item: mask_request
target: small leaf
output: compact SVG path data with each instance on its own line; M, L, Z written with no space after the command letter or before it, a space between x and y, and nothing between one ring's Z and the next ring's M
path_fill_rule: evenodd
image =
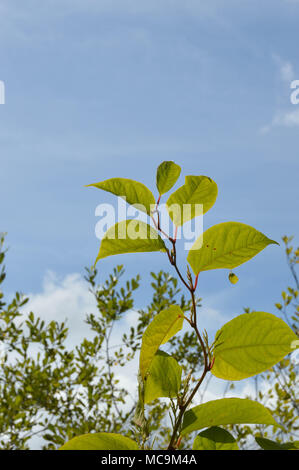
M158 234L158 232L149 225L139 220L134 219L120 222L109 229L106 233L101 242L100 249L95 264L99 260L112 255L128 253L146 252L161 251L165 251L165 245L162 239Z
M130 179L124 178L113 178L100 182L87 185L87 187L92 186L106 191L114 194L126 200L129 204L134 205L137 209L147 213L149 216L151 213L151 209L155 207L155 199L152 193L144 184Z
M294 340L293 340L291 344L291 349L293 350L299 348L299 341L298 339ZM297 336L295 337L297 338Z
M232 284L236 284L239 280L239 279L236 274L235 274L231 272L230 274L229 272L229 280Z
M216 183L211 178L204 176L190 176L185 177L185 184L176 190L169 198L166 203L170 218L176 226L180 226L197 216L204 214L213 206L216 200L218 191Z
M214 376L227 380L239 380L256 375L268 369L284 358L284 356L292 351L292 343L297 337L290 327L281 319L269 313L263 312L252 312L243 314L226 323L216 334L216 338L214 346L214 364L211 371Z
M193 445L193 450L240 450L235 439L228 431L219 427L214 426L201 432L195 439Z
M255 401L247 399L233 398L224 398L222 399L214 400L197 406L185 412L181 435L184 435L189 433L206 427L233 424L262 424L279 426L276 422L267 408Z
M158 350L154 357L148 370L145 382L145 389L144 402L149 403L159 397L170 397L168 398L176 397L179 391L181 382L182 368L172 356L160 350Z
M270 244L279 244L268 238L263 234L252 227L243 223L233 222L227 222L219 224L213 226L206 231L197 239L189 252L187 259L193 270L196 275L200 272L212 269L218 269L223 268L232 269L244 263L249 260Z
M132 440L131 439L121 435L113 433L105 433L104 432L100 433L86 434L75 437L62 446L59 450L139 450L137 443Z
M255 439L258 444L262 449L267 450L295 450L299 449L299 441L290 442L284 443L280 443L261 437L255 437Z
M162 311L154 317L153 321L149 324L143 335L140 356L140 372L143 379L144 379L158 350L160 345L164 344L182 328L183 324L183 313L179 306L173 305Z
M174 185L179 177L181 172L180 166L176 164L172 161L163 161L159 166L157 170L156 179L156 183L158 191L159 191L159 195L162 195L169 191Z

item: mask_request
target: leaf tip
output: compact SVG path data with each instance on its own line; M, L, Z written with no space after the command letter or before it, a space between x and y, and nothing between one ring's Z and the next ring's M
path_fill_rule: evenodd
M274 244L280 246L280 242L279 244L277 241L270 239L269 240L269 244Z

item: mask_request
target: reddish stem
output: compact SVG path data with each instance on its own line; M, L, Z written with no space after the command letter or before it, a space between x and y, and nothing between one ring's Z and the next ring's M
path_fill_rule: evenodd
M179 227L175 226L174 239L172 240L176 241L178 228Z
M195 292L197 285L198 281L198 277L199 275L198 273L195 279L194 288L193 288Z

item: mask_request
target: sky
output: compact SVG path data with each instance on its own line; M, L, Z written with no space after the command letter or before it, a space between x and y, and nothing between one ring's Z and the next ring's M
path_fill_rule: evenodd
M30 295L35 312L49 319L69 320L74 340L79 338L80 320L92 305L83 280L84 267L93 265L100 243L95 234L97 204L114 202L116 197L84 185L114 177L127 177L144 183L157 195L155 184L156 167L164 160L173 160L182 167L182 175L175 188L183 184L185 175L208 175L218 184L218 198L214 206L204 217L204 229L220 222L237 221L249 224L279 242L284 234L298 236L298 170L299 106L291 103L291 82L299 78L298 28L299 0L236 1L170 0L28 0L0 0L0 79L5 85L5 104L0 105L0 230L7 233L7 276L5 290L10 296L16 289ZM204 300L200 326L215 329L242 312L244 307L276 313L273 305L290 281L283 246L271 245L256 257L235 270L240 279L236 287L229 284L226 270L209 271L200 277L198 293ZM149 272L161 269L170 270L166 256L156 253L111 257L98 264L100 283L116 264L125 264L128 277L142 273L142 287L136 299L136 307L142 307L149 299ZM183 251L178 259L184 270L187 253Z

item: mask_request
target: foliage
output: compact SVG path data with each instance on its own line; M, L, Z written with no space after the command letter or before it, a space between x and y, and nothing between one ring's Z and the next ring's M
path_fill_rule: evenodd
M96 284L97 270L87 270L86 279L97 304L97 313L91 313L86 316L86 321L90 327L90 338L84 338L80 344L73 348L67 347L68 329L65 323L45 322L31 312L25 315L24 311L29 299L18 292L8 304L1 290L0 293L0 449L26 449L32 447L32 438L44 449L57 449L66 441L78 435L92 432L121 433L134 434L130 427L136 406L136 402L118 381L117 374L128 362L133 360L140 347L142 333L153 317L155 312L179 302L181 310L188 311L191 307L177 286L177 280L165 272L152 273L152 300L146 309L137 312L138 318L135 326L131 327L129 332L123 333L122 344L116 347L111 342L113 332L120 324L124 315L134 307L133 297L140 284L139 276L123 283L124 269L119 265L108 278L99 285ZM185 370L193 355L200 359L201 352L192 335L186 333L180 338L176 336L168 351L173 357L186 359L182 365ZM150 407L149 420L157 442L163 442L168 427L162 423L162 419L169 405L165 404L161 406L154 402ZM6 274L4 263L6 252L0 248L0 283L4 282ZM124 403L131 400L131 406L124 412ZM3 248L4 236L2 236L0 247Z
M234 426L230 428L236 436L240 446L244 448L256 447L255 443L250 441L250 436L255 435L257 444L266 450L274 449L275 445L277 450L281 449L285 449L289 447L298 440L298 432L299 428L298 421L298 400L296 394L298 387L298 371L299 365L298 356L298 352L294 352L263 373L254 378L256 394L253 398L271 409L272 414L277 422L281 425L281 428L277 428L276 432L270 434L270 437L276 441L269 440L269 431L263 426L252 427L244 426ZM299 263L299 247L296 249L291 245L293 237L284 236L282 239L284 244L287 262L291 275L293 285L282 291L280 302L275 303L278 312L293 331L298 337L299 329L299 283L296 269Z
M193 444L193 449L196 450L239 450L238 445L234 437L226 430L216 426L214 426L200 432L196 437Z
M213 207L218 192L216 183L207 176L187 176L184 184L169 197L166 203L169 215L175 226L173 238L161 229L159 206L161 196L175 184L180 174L180 167L172 162L164 162L158 167L156 179L159 194L156 202L151 191L141 183L126 178L115 178L90 185L121 197L150 217L153 225L136 220L123 221L108 230L102 241L96 263L108 256L124 253L155 251L164 252L190 298L181 295L177 279L163 272L152 273L153 298L148 307L139 311L136 324L123 334L122 344L111 347L111 334L125 314L134 308L133 295L140 283L139 275L123 285L119 284L124 271L119 265L104 283L96 285L96 269L87 270L86 278L97 304L98 314L91 313L85 318L93 333L72 350L66 347L67 329L64 323L51 322L45 323L31 313L26 317L20 312L28 300L19 294L8 304L0 300L1 341L5 349L0 375L0 444L2 448L26 448L30 439L37 433L46 441L44 448L79 449L112 449L135 448L141 449L214 448L236 449L249 434L249 427L239 427L243 423L262 425L263 435L256 434L256 441L262 448L296 446L291 438L282 446L277 438L272 445L266 436L270 425L276 437L285 431L290 412L287 408L282 422L259 399L224 398L203 403L192 407L193 401L211 373L230 383L262 373L267 375L286 366L290 378L288 398L295 404L292 390L294 369L288 356L298 345L294 316L291 323L266 312L247 312L234 318L220 329L211 343L206 331L200 332L196 314L201 302L196 296L200 272L212 269L232 269L249 260L267 246L276 243L254 228L238 222L227 222L213 226L196 240L187 257L189 266L184 277L177 263L177 228ZM138 397L128 410L129 392L119 384L116 370L134 359L139 350ZM299 294L290 288L283 296L284 304L276 307L282 312ZM286 399L285 388L274 385L279 400ZM288 254L292 274L299 251L291 258L292 249ZM231 427L237 435L237 441L224 429L218 426ZM237 282L237 276L230 272L228 277L232 283ZM3 264L5 253L1 251L0 263ZM194 436L193 432L208 428ZM6 277L3 269L0 282Z
M216 201L218 191L216 183L210 178L205 176L186 176L184 185L171 194L166 203L170 218L175 225L174 238L162 230L160 223L159 203L163 194L173 186L179 174L179 166L172 162L163 162L157 169L156 182L159 193L157 201L153 204L152 192L141 183L129 179L115 178L92 185L126 199L128 203L140 208L150 216L156 231L148 224L134 220L123 221L108 230L102 242L96 262L111 254L147 251L157 251L166 252L170 263L175 269L180 279L189 292L191 299L190 311L188 316L177 306L158 312L143 334L139 362L138 384L139 399L135 414L135 424L142 437L142 450L147 444L151 432L145 410L145 404L156 398L167 396L171 399L177 393L173 406L172 432L168 447L169 451L180 447L182 435L210 426L246 423L264 424L278 427L269 410L261 404L251 400L234 398L211 401L189 409L196 394L206 377L211 372L225 380L238 380L250 377L266 370L273 366L291 352L294 346L298 345L297 337L291 328L280 319L269 313L263 312L255 312L241 315L225 325L216 335L214 342L210 344L206 332L200 333L197 322L197 308L195 296L199 273L206 270L223 268L232 269L249 260L270 244L278 244L254 228L238 222L228 222L212 226L196 240L188 255L187 260L195 275L195 282L188 266L186 279L184 278L177 264L176 239L178 227L210 209ZM196 335L203 354L203 369L194 389L190 388L190 374L183 380L180 392L178 384L181 372L173 357L163 355L159 347L170 340L181 328L184 320L189 323ZM231 272L229 277L232 282L236 282L237 278ZM169 249L162 239L162 234L169 243ZM169 375L167 384L165 377L166 369Z

